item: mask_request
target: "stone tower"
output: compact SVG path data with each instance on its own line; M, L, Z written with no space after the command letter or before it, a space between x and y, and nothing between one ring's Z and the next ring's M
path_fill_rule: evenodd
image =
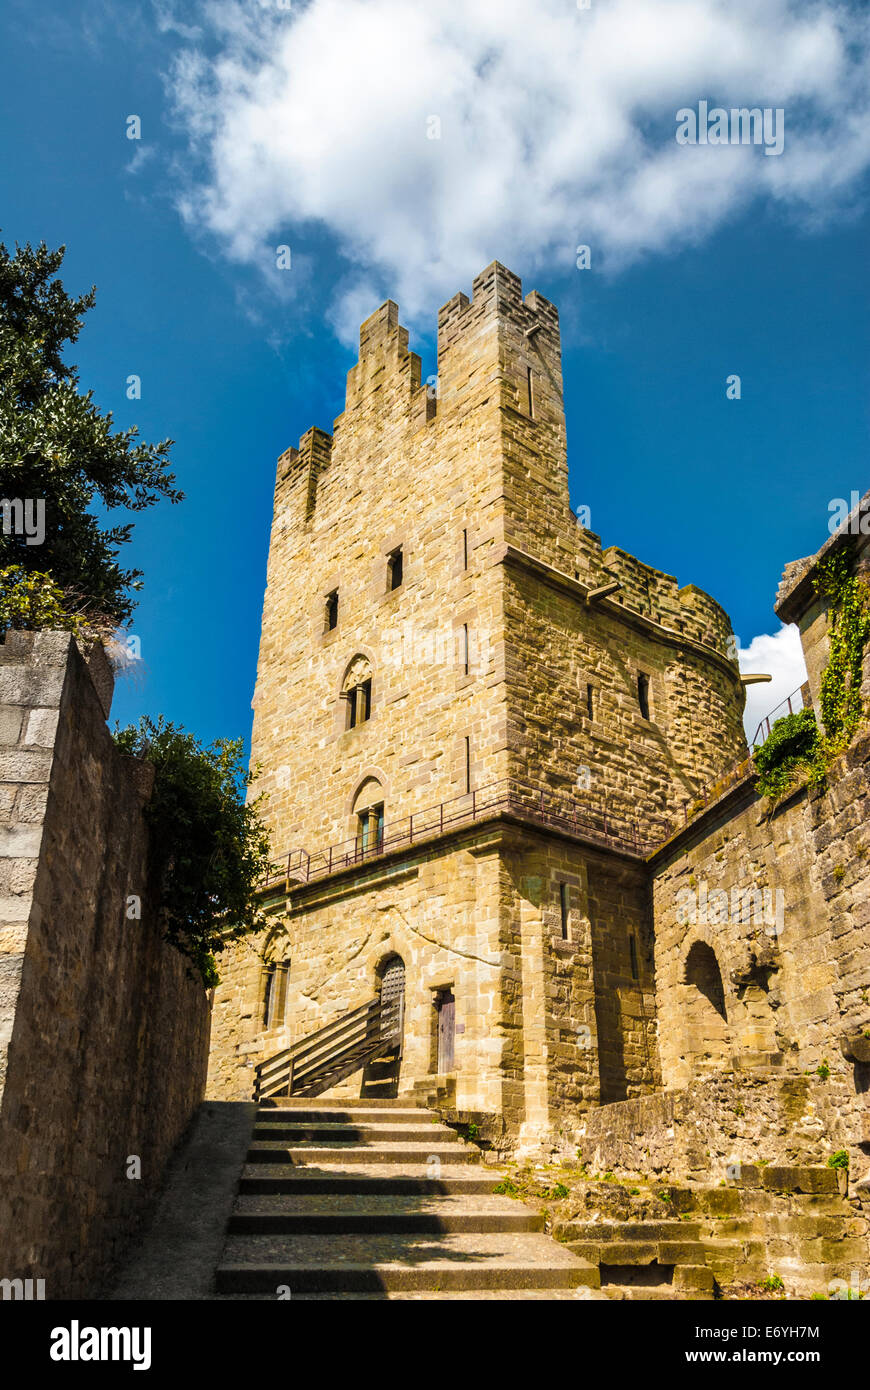
M641 1093L657 1082L648 878L643 857L699 792L745 754L742 691L729 620L715 601L611 547L580 526L570 507L557 309L496 262L439 313L437 379L426 384L391 300L361 325L359 362L348 373L346 406L331 435L314 428L279 459L254 711L253 749L281 873L269 893L275 928L227 953L216 1001L212 1072L218 1094L248 1096L253 1065L375 996L390 963L404 966L405 1020L399 1089L448 1098L458 1110L501 1116L512 1131L531 1137L546 1131L554 1115ZM343 1084L359 1093L359 1074Z

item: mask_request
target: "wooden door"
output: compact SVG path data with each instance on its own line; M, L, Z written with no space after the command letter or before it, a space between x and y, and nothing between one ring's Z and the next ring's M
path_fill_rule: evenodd
M385 965L381 978L380 1000L382 1005L395 1003L399 1005L398 1027L401 1028L401 1011L404 999L405 983L405 965L400 956L394 956Z
M445 991L439 996L438 1007L438 1075L450 1074L454 1069L455 1017L455 998L451 991Z

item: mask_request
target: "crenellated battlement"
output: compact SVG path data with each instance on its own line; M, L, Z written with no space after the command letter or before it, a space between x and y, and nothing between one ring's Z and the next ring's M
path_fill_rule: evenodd
M731 620L720 604L707 593L694 585L680 585L676 577L651 567L618 547L612 546L602 550L602 572L619 580L621 588L612 595L613 600L663 626L718 650L723 655L734 657Z
M499 319L531 337L539 330L546 329L558 337L559 319L556 307L536 291L532 291L523 298L521 278L495 260L476 277L473 283L471 300L463 293L455 294L438 312L438 340L439 366L442 353L475 328L482 319Z
M499 529L505 542L595 589L618 579L619 586L608 602L733 658L731 623L720 605L706 593L642 562L615 545L604 548L598 535L578 527L569 503L558 310L535 289L524 296L521 278L495 260L474 278L470 297L460 291L438 310L438 371L435 385L422 382L421 358L409 349L409 331L400 323L398 303L387 299L360 326L358 361L348 370L345 410L335 421L333 435L314 427L278 459L276 519L282 527L343 524L351 499L370 488L372 502L402 496L411 458L424 470L448 456L456 458L455 473L469 484L474 469L480 497L500 497Z
M277 470L274 507L276 523L290 507L298 507L307 521L313 514L316 504L318 482L330 463L332 455L333 436L316 427L312 427L300 438L298 448L290 447L279 456Z

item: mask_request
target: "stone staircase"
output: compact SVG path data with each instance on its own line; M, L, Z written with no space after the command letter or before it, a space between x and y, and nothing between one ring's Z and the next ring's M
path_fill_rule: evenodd
M598 1297L599 1269L573 1250L543 1234L543 1218L520 1202L492 1193L502 1174L481 1164L479 1151L426 1110L400 1098L338 1101L282 1098L260 1105L216 1277L218 1296L231 1298L510 1299Z
M666 1190L674 1218L655 1220L574 1220L555 1224L553 1234L573 1252L598 1268L603 1296L618 1299L713 1299L735 1285L758 1287L769 1275L779 1275L790 1296L806 1297L827 1291L834 1277L850 1283L854 1272L866 1269L868 1223L860 1200L848 1200L835 1172L829 1168L805 1166L773 1169L743 1168L740 1179L727 1187L696 1184L668 1185Z

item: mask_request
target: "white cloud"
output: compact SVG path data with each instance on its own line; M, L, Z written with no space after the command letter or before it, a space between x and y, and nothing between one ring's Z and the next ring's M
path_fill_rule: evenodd
M870 160L870 15L832 0L797 6L778 0L618 0L581 10L568 0L449 0L410 6L406 0L315 0L287 11L274 0L205 0L198 17L208 41L180 53L169 78L175 109L199 162L180 205L193 226L216 236L231 257L258 264L284 228L322 229L331 237L339 256L333 320L345 334L365 289L368 312L386 292L400 301L406 322L430 312L494 258L532 270L539 263L572 264L575 244L591 244L601 265L617 268L645 253L670 251L704 236L761 198L814 224L848 200ZM784 107L785 152L768 158L758 146L677 146L675 111L704 99L725 106ZM427 119L441 119L441 139L427 139Z
M794 624L781 626L777 633L756 635L747 647L738 649L738 659L741 672L771 674L772 682L747 686L747 700L744 716L744 725L750 746L761 720L774 711L777 717L789 713L785 702L806 680L807 676L798 628ZM799 699L794 705L799 708Z

